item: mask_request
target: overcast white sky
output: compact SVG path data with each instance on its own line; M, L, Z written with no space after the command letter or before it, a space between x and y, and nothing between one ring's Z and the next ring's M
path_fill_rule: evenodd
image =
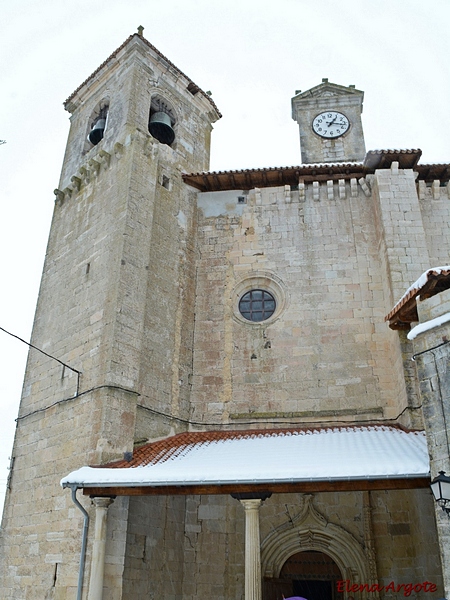
M2 292L0 296L0 326L29 340L54 199L53 190L57 185L70 121L61 104L140 24L145 27L144 36L204 90L209 90L224 117L216 124L212 142L211 170L300 164L298 128L291 118L290 100L296 90L306 90L320 83L323 77L342 85L352 84L365 92L363 120L367 149L390 148L422 148L422 163L450 162L450 73L449 0L254 0L127 0L17 0L3 3L0 27L0 138L8 142L0 147L0 239L2 262ZM0 507L11 451L27 351L26 346L0 331Z

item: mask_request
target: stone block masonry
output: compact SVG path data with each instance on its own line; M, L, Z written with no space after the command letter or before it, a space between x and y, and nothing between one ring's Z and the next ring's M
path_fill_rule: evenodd
M316 422L370 420L381 416L393 418L403 410L406 395L401 364L393 364L385 349L392 343L392 332L386 330L383 320L389 306L384 297L385 264L380 260L379 230L375 227L377 191L368 200L361 186L355 198L348 183L330 197L330 185L303 185L301 192L292 191L287 198L283 187L250 191L246 204L233 203L224 201L223 193L208 193L199 197L198 269L193 391L192 402L195 421L222 422L230 418L237 424L242 420ZM269 288L275 280L280 286L280 304L284 307L266 324L245 323L237 309L236 294L253 280ZM396 174L394 186L401 187L406 176ZM399 215L388 214L393 225ZM400 395L392 390L400 388L404 386ZM420 257L415 270L423 265ZM414 186L410 191L417 197Z

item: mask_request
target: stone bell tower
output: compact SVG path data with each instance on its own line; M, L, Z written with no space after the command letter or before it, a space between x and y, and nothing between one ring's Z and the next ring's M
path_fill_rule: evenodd
M171 427L162 415L169 412L182 418L187 415L193 331L193 249L195 192L182 183L181 173L208 170L211 126L221 116L211 98L145 39L140 27L66 100L65 107L71 114L71 126L59 185L55 192L55 206L31 342L46 354L32 348L29 353L13 451L14 465L6 500L0 540L1 587L4 598L72 598L78 567L67 548L79 545L81 519L68 494L61 493L60 478L80 464L103 463L133 449L134 441L168 435ZM127 503L116 502L109 512L117 528L117 545L125 543ZM119 559L117 573L109 573L110 578L120 577Z
M302 163L327 163L363 161L365 156L365 145L361 117L363 104L364 92L355 89L353 85L347 87L331 83L327 79L323 79L321 84L302 93L298 91L292 100L292 117L299 125L301 153Z

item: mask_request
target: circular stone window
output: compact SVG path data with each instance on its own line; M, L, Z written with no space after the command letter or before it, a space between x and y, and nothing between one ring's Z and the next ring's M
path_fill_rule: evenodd
M258 289L254 289L244 294L241 298L238 305L240 314L248 321L259 322L267 320L274 314L276 307L276 302L274 296L266 290Z
M270 272L262 271L254 273L250 276L245 276L236 284L232 293L233 301L233 317L239 322L244 324L258 326L258 325L265 326L272 323L279 318L286 308L288 299L282 282L276 274Z

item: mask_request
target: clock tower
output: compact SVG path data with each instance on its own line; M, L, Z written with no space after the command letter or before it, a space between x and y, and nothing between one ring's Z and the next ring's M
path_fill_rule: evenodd
M323 79L321 84L302 93L298 91L292 99L292 117L299 125L302 164L317 163L358 162L363 160L365 155L365 146L361 118L364 93L351 85L347 87L331 83L327 79Z

